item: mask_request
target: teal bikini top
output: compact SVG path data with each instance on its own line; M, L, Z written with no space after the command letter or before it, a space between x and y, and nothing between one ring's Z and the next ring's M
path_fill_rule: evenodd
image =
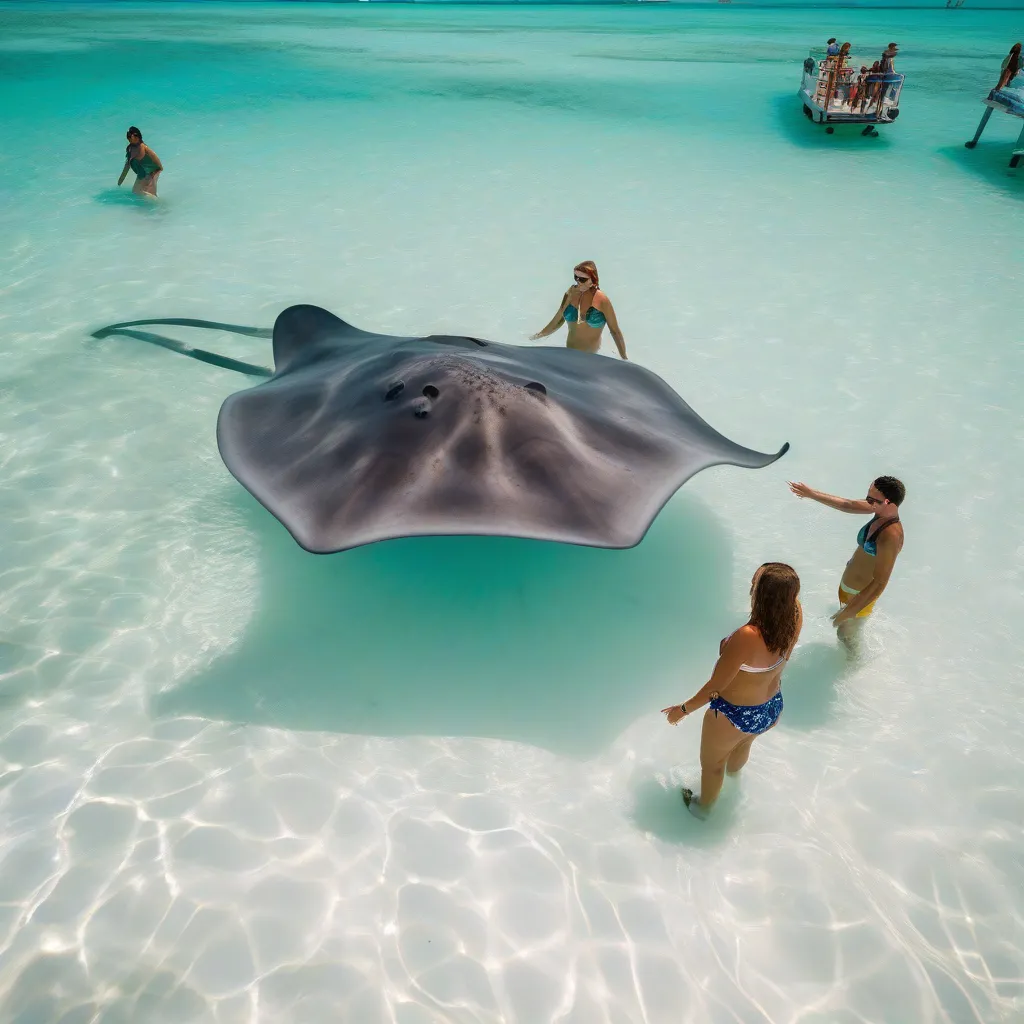
M131 147L129 146L126 152L128 157L131 169L139 177L146 177L152 174L156 170L157 164L148 150L141 159L130 156Z
M590 327L600 328L606 325L606 317L600 310L591 305L586 314L585 321ZM566 323L577 323L579 320L579 315L577 307L573 304L569 304L563 313L563 317Z
M870 527L879 521L877 516L863 526L859 532L857 538L858 545L870 556L875 556L877 552L876 543L878 535L891 525L899 522L898 518L885 521L868 540L868 534Z

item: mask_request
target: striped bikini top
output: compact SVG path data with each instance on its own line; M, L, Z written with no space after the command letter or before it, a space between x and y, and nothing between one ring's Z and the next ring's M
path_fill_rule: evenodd
M742 671L753 674L761 674L771 672L780 667L787 659L783 656L778 659L776 663L766 667L756 667L745 664L741 664L739 668ZM731 639L735 632L726 639Z

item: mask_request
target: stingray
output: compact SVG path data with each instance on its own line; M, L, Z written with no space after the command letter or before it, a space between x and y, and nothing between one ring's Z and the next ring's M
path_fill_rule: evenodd
M92 336L129 335L219 366L270 379L225 399L217 423L217 443L226 468L309 552L328 554L387 539L431 535L486 535L519 537L606 548L628 548L638 544L665 503L695 473L718 464L761 469L782 457L789 444L770 455L742 447L713 429L660 377L640 365L562 347L525 347L456 336L399 337L364 332L317 306L297 305L282 311L271 330L193 320L150 320L111 325ZM153 324L205 327L273 339L274 370L237 361L135 327Z

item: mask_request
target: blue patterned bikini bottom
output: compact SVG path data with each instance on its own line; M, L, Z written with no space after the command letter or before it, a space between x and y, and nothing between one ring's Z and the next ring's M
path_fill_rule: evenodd
M761 705L734 705L717 696L710 701L710 708L724 715L736 728L745 733L756 735L762 733L776 723L783 709L783 699L781 690L770 699Z

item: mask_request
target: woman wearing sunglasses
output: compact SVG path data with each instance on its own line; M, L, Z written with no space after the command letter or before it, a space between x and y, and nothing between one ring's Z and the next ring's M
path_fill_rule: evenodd
M591 353L599 352L604 325L608 326L622 359L627 359L624 339L616 318L611 302L605 293L600 290L598 272L594 262L587 260L574 267L574 283L563 296L560 307L550 322L539 332L531 336L532 341L552 334L560 328L563 322L568 326L567 347Z
M831 617L839 631L840 638L848 642L852 637L856 620L862 620L870 615L878 598L887 586L894 564L904 544L904 532L899 516L899 507L905 498L905 486L893 476L881 476L872 482L864 499L845 499L817 491L801 482L789 482L790 490L800 498L809 498L837 510L860 515L873 514L873 518L861 528L857 536L857 546L845 569L839 588L840 610Z
M157 194L157 179L163 170L162 163L154 152L143 143L141 131L132 125L126 132L127 141L125 165L118 180L118 187L122 184L129 171L133 170L137 177L132 189L133 193L155 198Z

